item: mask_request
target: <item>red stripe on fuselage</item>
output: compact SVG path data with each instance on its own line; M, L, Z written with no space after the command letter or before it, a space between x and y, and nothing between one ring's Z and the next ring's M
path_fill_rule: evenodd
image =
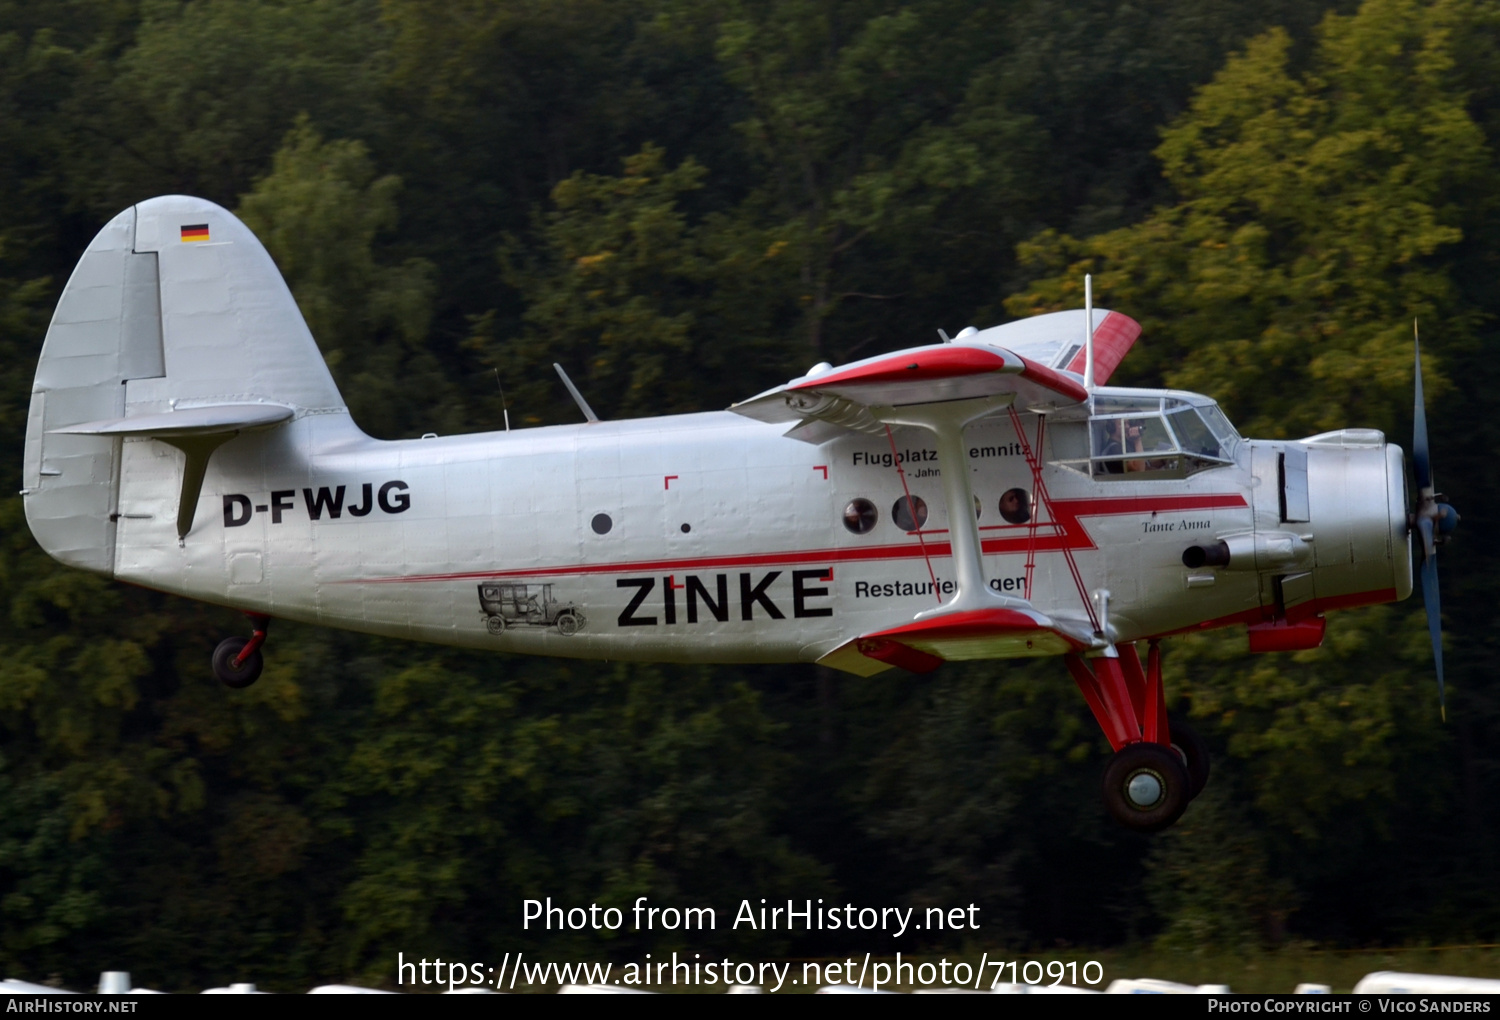
M350 579L331 583L408 583L499 578L594 575L786 565L814 562L825 564L916 559L925 556L921 543L812 550L793 550L763 553L638 561ZM1239 493L1171 496L1115 497L1053 501L1048 506L1054 519L1039 526L1054 528L1053 535L1036 537L1037 551L1094 550L1098 548L1080 519L1084 517L1146 513L1169 513L1196 510L1244 508L1248 504ZM1008 554L1027 550L1029 525L1013 525L1001 530L1014 531L1016 537L995 537L981 541L984 554ZM927 542L926 555L950 558L952 554L949 542Z
M1080 518L1088 516L1110 516L1141 513L1170 513L1200 510L1243 508L1247 506L1244 497L1238 494L1120 497L1052 501L1047 506L1054 520L1043 523L1038 526L1059 528L1052 536L1036 536L1037 551L1092 550L1098 549ZM1027 551L1029 539L1025 534L1030 525L1016 525L1005 528L1017 533L1015 538L993 538L981 541L985 554L1001 554Z

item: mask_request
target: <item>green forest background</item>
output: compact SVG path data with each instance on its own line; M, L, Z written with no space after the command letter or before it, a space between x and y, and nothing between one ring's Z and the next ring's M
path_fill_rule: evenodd
M1500 423L1500 4L1490 0L1006 0L0 0L0 474L11 479L0 513L0 972L85 986L104 967L129 968L140 985L191 990L234 979L293 990L336 979L391 985L396 955L497 962L506 951L623 961L675 949L773 956L956 947L840 935L522 932L521 901L735 907L741 898L816 898L874 906L982 905L986 926L969 944L1022 950L1129 946L1193 952L1500 941L1500 684L1495 683ZM1246 435L1292 438L1340 426L1380 427L1405 446L1411 434L1411 319L1422 318L1436 477L1466 519L1444 559L1449 722L1441 723L1419 601L1334 615L1321 650L1249 658L1242 630L1168 641L1166 678L1216 752L1214 780L1174 830L1144 838L1107 821L1096 788L1109 749L1060 662L984 663L861 680L804 667L656 667L482 655L278 623L258 685L228 692L209 673L213 645L246 627L237 614L111 583L55 565L31 541L16 491L33 368L56 296L89 238L128 203L180 191L236 209L276 256L362 428L384 438L501 428L503 380L513 426L578 419L549 365L561 361L601 415L619 417L721 408L827 360L837 363L1080 302L1082 273L1093 272L1099 303L1138 318L1145 333L1116 379L1212 394Z

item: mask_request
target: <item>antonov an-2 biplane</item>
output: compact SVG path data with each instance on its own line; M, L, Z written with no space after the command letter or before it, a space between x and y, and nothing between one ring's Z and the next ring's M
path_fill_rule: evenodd
M584 658L689 662L813 662L865 677L894 667L922 674L950 661L1061 656L1116 753L1105 774L1104 801L1117 820L1142 831L1170 826L1206 782L1209 762L1201 741L1166 716L1158 643L1165 635L1247 624L1252 652L1318 646L1327 610L1400 600L1412 592L1411 532L1420 532L1429 617L1437 634L1435 547L1458 518L1431 486L1418 372L1417 501L1410 510L1402 451L1374 430L1348 429L1293 442L1243 440L1208 396L1103 385L1140 333L1124 314L1093 308L1044 315L837 367L826 365L723 411L624 421L588 423L403 441L374 441L355 424L287 287L263 246L235 216L206 200L170 195L126 208L91 242L63 292L41 353L28 416L22 493L30 529L45 551L71 567L244 611L253 635L225 639L212 657L215 674L232 688L255 681L270 617L483 649Z

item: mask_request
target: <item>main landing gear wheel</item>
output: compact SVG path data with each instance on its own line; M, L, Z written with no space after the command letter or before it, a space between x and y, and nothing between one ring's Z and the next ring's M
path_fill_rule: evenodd
M1183 720L1174 716L1169 718L1169 725L1172 749L1182 761L1187 771L1189 800L1196 799L1207 785L1210 772L1210 756L1207 746L1197 732Z
M1178 820L1190 800L1188 774L1177 754L1158 744L1141 742L1127 745L1117 752L1105 770L1103 792L1106 809L1121 825L1143 832L1155 832L1170 826Z
M237 661L249 642L249 638L231 637L223 640L216 648L212 658L212 666L215 676L228 687L238 689L248 687L258 679L263 669L263 656L257 647L241 661Z

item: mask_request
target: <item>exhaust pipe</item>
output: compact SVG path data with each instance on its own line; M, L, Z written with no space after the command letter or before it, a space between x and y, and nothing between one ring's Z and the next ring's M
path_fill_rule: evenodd
M1190 569L1197 569L1206 566L1228 566L1231 556L1228 544L1222 540L1208 545L1191 545L1182 552L1182 563Z
M1310 569L1313 551L1301 535L1280 531L1271 531L1232 535L1220 541L1187 547L1182 554L1182 563L1191 569L1207 566L1222 567L1232 570L1248 570L1261 571Z

